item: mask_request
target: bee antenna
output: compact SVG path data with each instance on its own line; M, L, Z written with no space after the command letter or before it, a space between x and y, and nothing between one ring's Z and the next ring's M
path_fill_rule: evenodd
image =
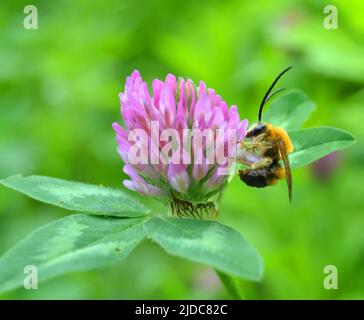
M258 117L258 121L260 122L261 120L263 108L265 104L272 96L280 91L281 91L285 88L283 88L276 90L271 94L270 94L273 89L275 85L282 76L293 67L291 66L289 66L280 73L273 82L267 91L263 98L259 108Z
M269 100L276 94L286 89L286 88L283 87L281 88L276 89L271 93L270 94L265 100L264 104L268 102L268 100Z

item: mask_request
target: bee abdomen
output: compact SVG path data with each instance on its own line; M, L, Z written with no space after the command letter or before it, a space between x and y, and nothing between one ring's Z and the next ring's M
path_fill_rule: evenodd
M263 169L249 169L247 170L240 170L239 173L240 179L249 186L260 188L266 187L268 185L267 180L267 170Z
M259 188L263 188L267 186L275 184L278 180L283 178L285 171L277 162L273 162L270 166L257 169L240 170L239 173L240 178L243 182L249 186Z

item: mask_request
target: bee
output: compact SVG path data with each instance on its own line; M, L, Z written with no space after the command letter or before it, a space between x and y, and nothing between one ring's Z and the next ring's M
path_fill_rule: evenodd
M269 99L277 93L285 89L283 87L272 91L275 85L282 76L293 67L288 67L279 74L273 82L264 96L260 105L258 115L258 121L251 129L247 131L246 136L249 140L242 142L243 146L243 156L241 162L250 168L243 170L239 170L240 179L249 186L261 188L273 185L279 180L285 178L288 188L289 201L292 201L292 178L288 155L294 150L292 143L287 133L283 128L275 127L271 124L261 122L263 108ZM283 167L279 164L282 159Z

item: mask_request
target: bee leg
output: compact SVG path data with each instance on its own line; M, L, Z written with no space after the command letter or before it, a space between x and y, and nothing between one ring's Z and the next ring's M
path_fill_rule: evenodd
M238 149L242 149L249 152L255 152L257 148L257 144L251 141L246 141L242 142L239 142L239 146Z
M251 169L257 169L268 166L269 165L272 163L272 159L268 158L261 158L261 159L257 161L250 165Z

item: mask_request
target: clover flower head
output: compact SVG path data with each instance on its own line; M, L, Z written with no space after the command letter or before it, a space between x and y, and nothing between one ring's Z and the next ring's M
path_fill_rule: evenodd
M118 152L125 163L123 171L131 178L123 181L124 186L143 195L153 196L171 205L172 211L178 215L182 214L201 215L202 210L208 211L215 210L214 200L220 193L228 179L228 174L234 162L230 161L234 157L236 150L236 143L244 139L248 121L240 120L237 107L233 105L229 107L215 91L206 87L205 83L201 81L197 87L190 79L177 79L173 74L168 74L165 81L154 79L152 85L153 96L149 93L147 85L142 79L138 71L134 71L126 80L124 92L120 93L121 113L124 123L123 127L117 123L113 123L113 128L116 134Z

